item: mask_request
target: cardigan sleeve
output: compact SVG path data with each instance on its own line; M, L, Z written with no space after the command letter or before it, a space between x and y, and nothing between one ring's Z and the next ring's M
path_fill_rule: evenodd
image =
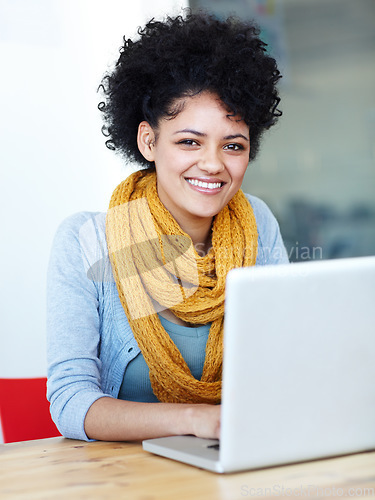
M51 404L51 416L62 435L74 439L89 440L84 430L84 419L89 408L97 399L109 395L102 393L100 375L101 362L99 358L100 330L98 307L98 284L88 278L86 270L85 255L80 242L79 230L92 214L81 213L70 217L61 224L54 239L49 264L47 280L47 356L48 372L47 397Z

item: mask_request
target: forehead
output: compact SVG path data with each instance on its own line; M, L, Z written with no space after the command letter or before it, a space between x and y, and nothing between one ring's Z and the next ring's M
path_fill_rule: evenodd
M173 116L164 118L159 122L159 126L165 127L171 130L184 124L197 126L212 130L222 127L233 129L241 129L242 133L249 130L249 128L240 115L234 115L231 111L221 100L217 95L210 92L203 92L195 96L183 97L176 99L172 105L171 109Z

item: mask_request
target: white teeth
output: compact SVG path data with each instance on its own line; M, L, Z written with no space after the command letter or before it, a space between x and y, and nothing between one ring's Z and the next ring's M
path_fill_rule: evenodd
M210 189L216 189L222 186L222 183L219 182L215 183L210 183L199 181L196 179L187 179L188 182L193 185L196 186L203 188Z

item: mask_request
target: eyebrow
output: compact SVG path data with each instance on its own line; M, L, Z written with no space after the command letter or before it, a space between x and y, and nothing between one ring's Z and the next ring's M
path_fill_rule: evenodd
M199 137L205 137L208 135L207 134L191 129L185 129L174 132L174 136L175 134L184 133L190 133L195 135ZM239 138L242 138L248 142L250 142L248 138L242 134L232 134L234 135L229 135L224 137L223 139L226 140L231 140Z

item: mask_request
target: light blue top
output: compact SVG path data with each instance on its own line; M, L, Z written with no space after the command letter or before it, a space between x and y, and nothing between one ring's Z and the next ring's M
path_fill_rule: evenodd
M205 350L210 328L210 324L196 327L190 327L178 325L169 321L163 317L159 316L162 325L169 335L179 350L191 372L194 377L199 380L202 374L205 356ZM149 376L149 370L141 352L128 364L120 390L118 398L131 401L148 402L157 402L159 401L153 393Z
M105 235L105 214L82 212L67 218L60 226L54 239L48 272L47 289L47 345L48 373L47 396L51 404L51 414L60 432L66 437L87 440L84 428L84 420L89 407L98 399L104 396L118 398L127 366L140 352L120 301L109 261ZM264 202L255 197L248 196L255 215L258 231L258 249L256 265L279 264L288 262L287 254L281 238L278 223Z

